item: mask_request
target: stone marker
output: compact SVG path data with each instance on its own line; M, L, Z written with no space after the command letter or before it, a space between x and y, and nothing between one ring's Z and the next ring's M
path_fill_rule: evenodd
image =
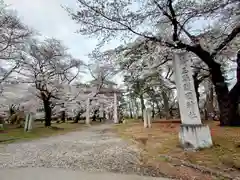
M147 111L148 110L144 109L143 113L144 127L145 128L149 127L148 126L148 122Z
M0 124L0 130L4 130L4 124Z
M34 125L35 117L33 113L31 113L31 117L29 123L29 130L32 130Z
M28 129L29 118L29 114L27 114L25 118L25 122L24 131L26 131L27 133Z
M186 52L181 53L177 53L174 55L174 59L173 63L174 67L177 92L178 100L180 109L181 121L182 122L179 135L181 145L187 149L191 149L206 148L212 146L212 141L209 127L207 125L203 125L201 121L200 114L197 101L193 82L192 71L190 66L191 62L190 62Z
M117 95L118 94L114 93L114 111L113 115L114 123L117 123L115 124L119 123L118 117L118 113L117 108L118 108Z
M148 108L146 109L147 115L147 122L148 128L151 128L151 124L152 120L151 114L152 112L150 108Z
M88 98L86 102L86 122L85 123L89 125L90 123L90 99Z
M29 113L26 115L25 122L24 131L28 132L32 130L33 126L33 117L31 113Z
M151 115L151 109L149 108L145 109L144 108L143 114L144 124L144 128L151 128L151 118L152 120Z

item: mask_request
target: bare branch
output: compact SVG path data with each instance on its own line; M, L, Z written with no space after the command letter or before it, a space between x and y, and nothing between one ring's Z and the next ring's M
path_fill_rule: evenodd
M228 45L228 43L230 43L236 36L237 38L237 36L240 32L240 24L238 24L232 31L223 41L215 50L214 48L213 54L212 52L211 57L214 58L222 49Z

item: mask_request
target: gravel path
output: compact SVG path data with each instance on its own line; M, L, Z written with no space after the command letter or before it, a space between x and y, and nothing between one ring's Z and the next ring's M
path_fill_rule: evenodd
M0 169L6 168L25 167L37 167L60 168L78 170L90 172L115 172L129 174L134 174L156 176L161 176L161 174L156 170L150 168L140 166L139 163L140 151L134 146L129 144L115 135L115 134L108 130L113 126L109 124L104 124L99 126L94 126L82 131L69 133L64 135L55 136L27 142L15 143L7 145L3 148L0 148Z

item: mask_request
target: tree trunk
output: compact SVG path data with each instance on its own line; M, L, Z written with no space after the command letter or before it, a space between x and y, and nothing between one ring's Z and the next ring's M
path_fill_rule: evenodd
M235 109L236 103L238 100L238 98L234 99L229 97L229 92L228 87L225 81L225 79L221 70L221 65L218 63L214 61L209 52L205 51L200 45L192 47L187 47L189 48L188 50L194 53L203 61L208 65L210 72L212 80L212 82L214 86L217 97L218 105L220 112L220 125L223 126L233 126L233 122L239 120L235 119L237 120L233 119L237 116L236 114L237 112L233 109Z
M161 118L161 109L158 102L156 102L157 110L158 110L159 118Z
M170 108L169 111L170 116L173 117L174 117L173 110L173 108Z
M82 112L78 111L77 114L74 119L75 119L73 123L78 123L80 119L81 113Z
M154 101L152 101L152 118L154 118L155 114L155 110Z
M163 91L162 90L162 94L164 105L165 115L166 119L171 119L171 116L169 110L169 104L167 94Z
M231 118L230 120L229 118L231 117L230 113L230 109L229 92L228 87L225 81L225 79L221 71L221 65L215 62L211 68L210 67L210 71L212 76L212 81L215 87L215 91L217 96L218 104L220 112L220 125L222 126L226 126L230 125Z
M239 82L237 83L236 84L233 89L229 92L227 85L224 80L220 67L220 65L216 63L216 65L211 69L212 77L213 84L215 85L215 90L217 95L219 110L220 108L220 125L223 126L236 126L240 125L239 118L237 111L239 94L240 91Z
M10 117L15 113L14 105L12 104L9 109Z
M62 110L61 115L61 120L64 124L65 122L66 116L64 115L66 115L64 110L63 112Z
M143 121L144 113L145 106L144 101L143 94L141 94L139 98L140 98L141 107L142 119Z
M230 119L229 125L232 126L240 126L240 118L238 110L238 103L240 88L240 82L237 82L233 88L231 90L229 94L230 107L230 111L229 115L230 115L229 119Z
M176 114L177 112L177 118L181 118L180 107L179 108L179 103L177 103Z
M135 111L135 119L138 119L139 113L139 108L138 103L136 97L134 100L135 108L136 106Z
M214 112L214 107L213 103L214 99L213 90L213 86L211 86L210 89L210 91L208 95L207 96L207 100L206 98L207 104L207 113L209 114Z
M237 54L237 83L235 85L231 90L229 94L230 104L231 105L230 112L231 115L230 120L231 118L230 125L233 126L240 126L240 121L239 108L239 104L240 88L240 49Z
M43 100L45 115L45 126L47 127L51 126L51 117L52 111L50 105L50 101L48 100Z
M133 119L132 105L131 101L132 103L132 100L130 98L129 105L129 111L130 115L129 113L131 119Z
M200 84L198 79L197 76L198 74L197 73L193 75L194 85L196 96L198 104L199 105L200 94L198 90Z
M204 108L204 120L208 120L209 119L209 115L207 110L208 109Z
M92 121L96 121L97 117L98 110L95 110L94 112Z

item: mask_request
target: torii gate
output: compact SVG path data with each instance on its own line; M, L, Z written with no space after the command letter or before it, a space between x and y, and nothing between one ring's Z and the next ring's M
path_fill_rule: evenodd
M113 94L113 97L102 98L103 99L113 99L114 101L113 106L114 104L113 120L115 124L119 123L118 114L118 105L117 94L121 94L121 91L119 90L114 89L110 89L104 88L105 89L101 89L99 93L98 91L98 94L102 94L106 95ZM86 104L86 124L90 124L91 123L90 116L90 100L97 100L101 99L101 97L89 97L88 99L87 97ZM86 90L84 93L88 93Z

